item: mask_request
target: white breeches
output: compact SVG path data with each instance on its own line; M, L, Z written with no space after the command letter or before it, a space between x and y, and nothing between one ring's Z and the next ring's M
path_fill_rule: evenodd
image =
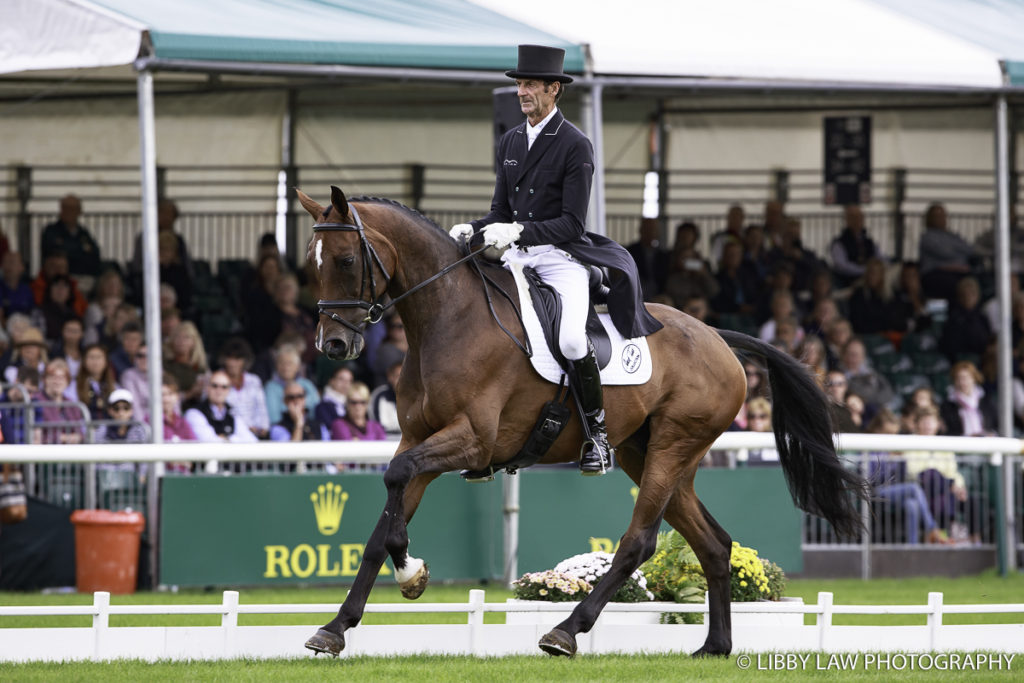
M507 263L514 263L532 267L544 282L550 285L560 295L562 311L559 333L559 344L561 352L568 360L577 360L586 356L588 351L585 328L587 319L589 302L589 272L587 268L575 261L565 252L552 246L540 246L523 249L511 248L505 252L502 258Z

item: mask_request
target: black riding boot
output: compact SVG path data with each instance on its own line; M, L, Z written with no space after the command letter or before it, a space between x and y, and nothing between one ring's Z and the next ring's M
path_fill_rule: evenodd
M571 375L583 414L583 426L586 439L581 450L580 469L584 476L600 475L605 473L611 464L612 449L608 443L603 405L603 393L598 365L593 347L588 345L588 355L581 359L570 361L572 371Z

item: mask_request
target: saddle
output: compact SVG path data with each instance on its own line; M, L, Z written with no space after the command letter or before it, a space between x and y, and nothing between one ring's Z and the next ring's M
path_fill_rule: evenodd
M530 295L548 347L552 354L565 372L568 362L560 352L559 335L562 306L560 296L552 287L543 281L533 268L525 267L523 271L528 283ZM597 266L589 266L590 276L590 303L586 325L586 333L594 347L599 368L604 369L611 359L612 344L607 331L600 321L595 307L599 305L606 307L609 290L606 272Z
M498 468L492 467L479 471L464 470L461 475L467 482L491 482L497 469L503 469L509 474L514 474L521 468L536 464L546 453L565 427L571 417L572 412L568 406L569 392L563 378L559 384L555 399L544 404L532 431L516 456ZM569 362L561 353L558 336L562 309L561 300L556 291L542 280L533 268L525 267L523 272L529 287L530 296L548 347L555 359L566 373ZM607 367L612 354L612 342L606 329L599 319L595 306L606 306L609 289L605 270L590 265L590 304L585 332L594 346L599 368Z

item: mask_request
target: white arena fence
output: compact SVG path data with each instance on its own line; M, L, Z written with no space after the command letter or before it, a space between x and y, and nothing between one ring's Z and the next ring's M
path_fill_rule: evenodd
M264 442L241 445L208 443L37 445L0 445L0 461L26 464L26 479L30 492L59 504L66 502L75 507L110 507L127 500L137 502L132 507L146 511L152 536L158 527L157 486L169 462L194 462L195 472L213 474L244 472L318 471L338 463L369 469L380 469L393 457L398 442L327 442L290 443ZM984 515L979 542L966 547L1001 547L1004 566L1016 567L1017 553L1024 552L1024 461L1024 441L1012 437L927 437L908 435L841 434L835 439L848 464L867 473L879 452L944 451L958 453L958 465L973 485L972 495ZM836 539L820 519L806 514L803 541L805 549L860 549L866 559L872 546L904 546L902 513L883 514L875 501L861 506L867 532L855 541ZM730 466L742 466L748 450L774 447L774 437L769 433L727 432L716 441L713 450L728 451ZM515 528L518 506L518 477L506 477L506 528ZM46 487L66 484L67 479L41 480L49 472L74 477L75 497ZM511 569L508 580L515 579L515 557L508 557L505 565ZM865 579L870 570L865 559Z
M311 657L303 644L321 622L338 611L335 604L241 604L237 591L224 591L222 604L188 605L111 605L109 592L96 592L93 605L0 607L0 617L91 616L91 627L6 628L0 641L0 661L145 659L204 660L239 658ZM1006 668L1024 648L1024 623L945 625L943 617L956 614L1024 614L1024 604L944 604L942 593L929 593L926 605L836 605L832 593L821 592L815 605L792 602L732 603L734 653L808 652L851 653L867 658L874 653L918 653L934 663L939 653L983 651ZM517 601L487 603L484 590L470 590L467 603L368 603L367 614L466 613L466 624L362 625L348 631L343 657L430 654L487 656L540 655L537 639L566 617L576 604ZM580 654L629 653L689 653L699 648L707 635L707 604L651 603L610 603L591 632L577 636ZM109 617L124 615L219 615L220 626L177 626L111 627ZM922 615L924 625L835 625L834 615ZM310 625L266 626L239 625L239 615L311 614ZM705 625L658 624L660 614L668 612L704 612ZM484 624L484 614L506 613L506 624ZM804 615L812 615L814 623L804 625ZM859 663L847 660L854 669Z

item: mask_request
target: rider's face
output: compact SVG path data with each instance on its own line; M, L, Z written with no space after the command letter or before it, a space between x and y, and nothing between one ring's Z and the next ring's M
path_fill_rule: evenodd
M516 79L521 110L528 118L533 125L544 118L553 109L555 102L555 95L560 85L553 83L547 83L534 79Z

